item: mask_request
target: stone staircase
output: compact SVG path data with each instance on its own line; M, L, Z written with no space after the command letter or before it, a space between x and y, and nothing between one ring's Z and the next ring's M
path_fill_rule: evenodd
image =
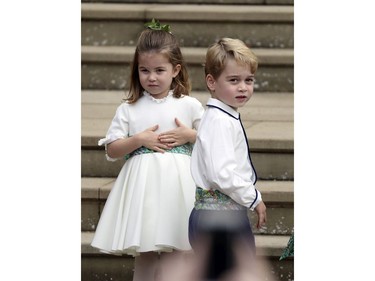
M207 46L218 38L226 36L241 39L251 46L260 60L259 69L256 75L256 86L254 95L248 104L240 110L251 148L253 161L260 179L257 184L267 206L268 228L262 231L254 230L260 256L266 259L276 280L294 280L294 258L279 261L279 257L288 240L294 225L294 189L293 185L294 173L294 103L293 6L293 0L229 0L217 1L203 0L187 1L167 0L151 1L147 0L139 1L120 0L114 1L100 0L81 3L82 16L81 31L82 35L81 62L82 85L81 100L82 115L81 154L82 181L81 188L81 227L82 281L104 280L132 281L133 258L125 256L121 257L102 254L89 246L107 196L122 165L121 161L109 162L105 159L103 148L97 146L97 141L104 136L116 109L123 97L128 84L129 68L134 52L134 45L144 23L154 18L171 25L173 33L179 38L192 82L193 90L191 94L204 104L209 96L204 85L203 63ZM250 221L255 222L255 213L249 212Z

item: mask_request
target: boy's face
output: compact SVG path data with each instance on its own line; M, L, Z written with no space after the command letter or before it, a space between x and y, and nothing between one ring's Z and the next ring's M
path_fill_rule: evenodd
M237 110L237 108L244 106L251 97L253 93L254 83L254 75L250 71L250 67L245 65L238 64L234 59L228 59L227 63L225 68L219 77L215 80L212 75L208 74L206 78L207 86L211 91L212 97L217 99Z

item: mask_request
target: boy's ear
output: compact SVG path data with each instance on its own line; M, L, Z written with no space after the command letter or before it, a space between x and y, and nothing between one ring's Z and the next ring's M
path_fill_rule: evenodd
M206 77L206 83L209 90L214 91L215 89L215 80L211 74L208 74Z
M173 78L175 78L179 73L181 69L181 65L179 64L177 64L174 68L173 74Z

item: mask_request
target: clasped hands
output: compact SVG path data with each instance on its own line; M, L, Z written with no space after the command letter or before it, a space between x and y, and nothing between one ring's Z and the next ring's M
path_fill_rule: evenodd
M154 132L159 128L159 124L149 128L142 132L140 136L143 140L143 145L148 148L158 152L164 153L166 149L167 151L174 147L182 145L186 143L191 142L191 143L195 142L196 134L195 130L187 127L183 124L175 117L175 122L177 126L175 129L165 132L158 134Z

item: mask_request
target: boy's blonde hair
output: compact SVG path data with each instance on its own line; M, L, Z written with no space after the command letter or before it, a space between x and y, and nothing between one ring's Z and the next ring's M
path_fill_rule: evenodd
M244 42L238 39L226 38L221 38L218 42L211 45L208 49L206 54L205 67L205 76L211 74L215 80L220 76L224 69L226 65L228 59L234 59L237 63L249 66L251 73L254 75L258 67L258 60L254 53L250 49Z

